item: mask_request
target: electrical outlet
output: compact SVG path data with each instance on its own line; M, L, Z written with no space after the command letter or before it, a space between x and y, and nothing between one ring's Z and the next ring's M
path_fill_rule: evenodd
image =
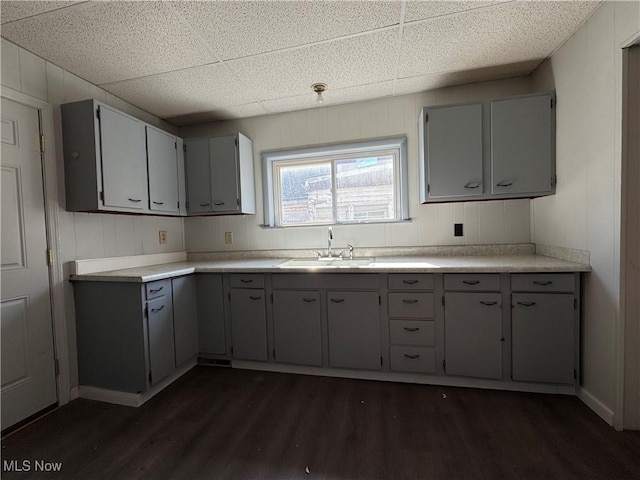
M455 223L454 226L454 236L458 237L459 236L463 236L463 224L461 223Z
M159 243L162 244L166 244L167 242L167 231L159 231Z
M233 232L225 232L224 237L224 241L225 245L231 245L233 242Z

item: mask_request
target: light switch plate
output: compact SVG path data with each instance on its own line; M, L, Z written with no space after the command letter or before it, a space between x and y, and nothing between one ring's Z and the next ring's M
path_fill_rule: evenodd
M224 237L224 241L225 245L231 245L233 242L233 232L225 232Z
M167 242L167 231L159 231L159 243L162 244L166 244Z

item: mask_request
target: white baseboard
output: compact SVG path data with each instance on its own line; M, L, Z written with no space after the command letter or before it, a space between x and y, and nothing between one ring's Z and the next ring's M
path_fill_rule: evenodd
M578 387L577 391L577 395L580 400L584 403L607 423L611 426L615 425L614 424L614 412L590 392L582 387Z
M78 398L79 398L79 387L77 386L73 387L72 387L69 394L69 401L72 401Z

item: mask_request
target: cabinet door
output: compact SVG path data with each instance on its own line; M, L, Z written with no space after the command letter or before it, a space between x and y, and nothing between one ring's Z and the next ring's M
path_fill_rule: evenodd
M226 136L210 138L211 179L211 190L212 206L211 210L215 212L231 212L239 210L238 173L237 140L236 134Z
M177 144L176 137L156 129L146 126L148 176L149 180L149 210L160 212L178 213L178 184L177 175L178 171L177 158Z
M497 293L469 293L447 292L445 296L445 346L446 374L498 379L502 378L502 317L501 294Z
M148 202L145 138L145 124L102 105L98 108L100 113L101 159L104 205L108 207L120 207L135 210L145 210Z
M202 213L211 211L211 185L210 181L211 173L209 155L209 139L185 140L186 151L185 157L187 188L187 207L188 213Z
M491 103L491 146L492 194L516 194L552 192L551 180L554 155L552 148L552 118L553 112L550 95L535 96L500 100Z
M150 376L152 385L157 383L175 370L175 354L172 304L170 296L163 296L147 302L148 333L149 347Z
M451 197L482 195L483 191L482 183L483 177L482 104L477 104L430 108L426 112L428 116L425 131L425 148L427 165L428 199Z
M265 293L263 289L233 289L231 291L231 299L230 306L233 353L233 358L252 360L267 361L267 356L266 316L265 309Z
M195 356L199 352L197 299L196 278L192 275L172 279L173 309L173 316L175 340L176 367Z
M363 369L381 369L381 355L379 309L379 296L377 292L335 292L327 292L328 311L329 358L331 366L336 367Z
M322 365L320 295L318 291L275 291L273 300L274 328L274 344L276 361L281 362L318 366Z
M200 274L196 276L197 290L197 299L199 342L199 351L203 353L223 355L227 353L226 340L226 334L224 314L224 296L222 279L222 275L218 274Z
M574 296L570 294L521 294L512 294L512 376L514 380L537 382L569 384L574 383Z

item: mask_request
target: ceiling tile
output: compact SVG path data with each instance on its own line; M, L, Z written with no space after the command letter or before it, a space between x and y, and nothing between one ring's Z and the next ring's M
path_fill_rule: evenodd
M397 79L395 89L395 95L403 95L451 86L522 76L529 75L540 63L542 59L513 64L501 65L465 71L448 72L439 74L426 75Z
M165 118L165 120L178 127L193 125L208 123L216 121L251 117L264 115L268 112L258 103L252 103L250 104L238 105L215 110L188 114L172 117Z
M397 53L397 29L389 30L297 49L226 62L244 81L249 88L261 101L298 96L311 92L311 84L315 82L326 82L331 90L384 81L393 79L395 72L395 57Z
M408 77L446 71L467 70L498 64L515 63L533 59L545 58L567 38L572 34L597 6L597 2L511 2L503 4L419 23L407 25L404 30L399 72L399 77Z
M10 1L2 0L1 5L0 16L2 24L37 15L51 11L71 5L71 4L82 3L78 1Z
M212 47L222 59L238 58L247 56L368 31L379 28L398 24L400 17L400 2L378 1L250 1L175 2L171 5L193 26L194 31L201 32L205 38L211 41Z
M208 48L180 22L167 2L146 1L142 2L98 2L90 8L58 10L54 13L3 25L1 34L10 40L83 78L97 84L111 82L214 62L215 58Z
M239 88L238 79L228 68L218 63L135 79L101 85L106 90L160 117L171 117L193 112L202 112L230 106L251 103L255 101L258 92Z
M508 0L488 1L416 1L407 1L406 6L404 21L407 22L436 17L484 7L500 3L504 3Z

